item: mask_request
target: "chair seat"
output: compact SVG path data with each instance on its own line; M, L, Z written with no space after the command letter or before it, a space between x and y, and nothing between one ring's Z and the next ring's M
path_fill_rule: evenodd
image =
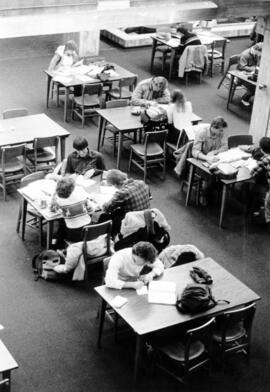
M208 57L211 58L217 59L222 58L223 58L223 54L220 52L216 50L213 51L213 53L210 49L208 52Z
M107 124L105 128L107 132L108 131L112 133L115 134L119 133L118 129L111 124Z
M127 99L131 98L132 94L132 93L128 88L122 87L121 92L121 96L120 93L120 89L118 88L114 88L109 91L109 96L116 99Z
M156 48L156 52L168 53L171 52L171 49L166 46L161 46Z
M100 103L99 99L97 95L93 95L85 94L84 96L84 106L99 106L100 104ZM83 104L83 98L82 96L78 96L73 98L75 103L80 106L82 106Z
M48 162L56 159L55 154L55 152L50 147L46 147L43 149L39 149L38 153L37 154L37 162L40 163ZM34 162L34 151L32 150L28 150L27 154L27 158L32 162Z
M23 170L23 165L18 159L14 158L15 159L8 161L10 162L6 162L5 167L5 172L8 173L17 172ZM2 168L0 166L0 173L2 172Z
M185 354L184 348L185 348L184 344L180 341L178 342L173 342L169 344L159 347L159 350L172 359L176 361L184 362L185 358L184 354ZM189 359L192 360L199 357L205 351L205 347L203 343L200 341L195 341L195 342L191 344L190 350L190 354Z
M226 342L231 342L237 340L241 338L246 335L246 331L244 328L241 323L240 324L236 324L236 325L230 328L226 331ZM213 339L217 342L221 342L222 338L221 332L219 330L215 330L213 334Z
M154 156L163 154L164 152L162 148L159 144L155 143L152 143L148 145L147 152L147 156ZM132 147L131 148L136 154L141 155L143 156L145 152L145 146L142 144L134 144L130 146Z

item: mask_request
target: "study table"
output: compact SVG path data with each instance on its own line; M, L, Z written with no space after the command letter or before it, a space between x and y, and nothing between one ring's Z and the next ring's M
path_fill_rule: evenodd
M189 274L192 267L199 264L204 269L213 277L212 292L216 300L225 300L230 303L221 303L206 311L194 315L180 313L174 305L150 304L147 299L147 295L137 295L136 290L126 289L118 290L107 288L105 285L94 288L102 299L97 342L99 348L101 343L105 314L107 304L131 327L136 335L136 347L134 364L133 379L135 384L138 376L139 366L142 361L142 357L144 345L147 335L160 330L168 330L172 327L177 325L181 326L196 319L202 318L206 316L212 317L221 314L226 311L261 299L258 295L242 282L211 258L206 258L201 260L168 269L165 270L161 280L175 282L177 286L177 293L181 294L186 285L193 282ZM113 303L115 296L119 294L129 300L122 308L116 308Z
M65 142L70 133L55 122L46 115L42 113L43 114L37 114L26 116L0 120L0 147L8 145L14 145L24 143L31 143L35 138L42 137L46 137L57 136L60 138L61 150L61 160L65 159Z
M0 339L0 372L2 375L3 379L8 379L9 381L3 391L10 392L11 388L11 371L19 367L17 363L3 342Z
M240 86L242 81L243 82L247 85L254 86L256 89L257 82L254 81L249 79L249 77L253 74L250 72L243 71L237 70L232 70L227 73L230 75L230 84L227 101L227 109L229 109L229 105L232 100L234 92L234 88L233 88L236 82L236 77L238 80Z
M152 47L150 70L152 72L155 55L156 50L157 46L162 44L166 46L170 49L171 53L170 64L168 79L171 80L172 76L176 53L178 47L181 47L180 40L180 36L174 35L171 39L167 41L163 39L158 37L158 33L151 36L153 40ZM228 41L226 38L206 30L202 30L195 32L200 40L202 45L210 46L214 42L221 42Z
M140 116L135 115L131 114L132 106L127 106L127 107L100 109L95 110L99 116L99 129L97 149L99 152L103 133L104 133L104 129L107 122L113 125L117 129L119 133L118 142L117 163L116 165L119 170L120 166L123 141L123 136L125 133L129 133L133 131L140 130L144 127L140 120ZM202 118L193 113L192 116L192 124L195 125L202 120Z
M242 182L248 182L253 181L253 178L248 171L239 169L236 179L218 179L222 184L222 196L220 209L219 222L219 228L221 228L223 223L225 209L226 203L227 198L228 188L234 184ZM198 159L192 158L188 158L187 160L190 164L190 169L189 173L188 186L185 203L188 207L190 200L191 192L194 181L195 171L199 172L204 177L213 177L214 175L209 169L209 168L205 166L205 162Z
M80 75L76 75L72 74L68 75L64 74L62 82L60 82L61 78L57 79L57 83L59 83L61 88L62 86L65 90L64 109L64 122L67 122L67 111L68 107L69 97L70 88L76 86L80 86L84 83L91 84L99 83L103 83L96 76L92 77L89 77L89 80L84 82L80 77ZM109 77L109 78L105 83L114 82L119 80L136 76L136 75L122 67L114 63L108 62L113 66L115 71L115 75ZM46 70L44 71L47 76L47 80L46 103L47 109L49 105L49 99L51 84L54 77L59 74L53 71ZM105 61L100 61L94 64L102 67L109 63Z

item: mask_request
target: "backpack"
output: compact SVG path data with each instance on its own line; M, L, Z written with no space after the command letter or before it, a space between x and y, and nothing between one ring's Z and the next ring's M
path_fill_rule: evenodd
M167 115L166 111L162 108L158 106L151 106L151 107L142 111L140 115L141 122L144 126L145 133L146 132L157 131L167 129L168 125L167 119Z
M215 306L217 302L213 296L210 287L206 285L202 284L188 284L184 289L181 295L180 299L178 299L176 305L178 310L184 313L198 313L210 309Z
M59 254L55 251L53 250L45 250L40 253L35 255L32 260L32 265L34 276L34 280L36 281L40 278L42 278L46 280L55 280L57 279L59 275L54 271L54 267L60 264L61 264L61 258Z

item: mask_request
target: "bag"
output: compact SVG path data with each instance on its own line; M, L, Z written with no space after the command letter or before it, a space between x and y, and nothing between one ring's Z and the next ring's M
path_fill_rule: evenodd
M162 107L158 106L152 106L147 109L141 111L140 118L146 132L155 131L166 129L167 129L168 124L167 123L167 112Z
M205 311L214 307L218 303L212 295L212 292L209 286L201 284L190 284L185 287L182 293L180 299L178 299L176 305L178 310L184 313L197 313Z
M199 267L194 266L190 272L190 275L196 283L203 284L211 284L213 283L213 279L212 278L208 273L208 272L203 269Z
M32 261L32 265L34 276L34 280L36 281L40 278L42 278L46 280L55 280L57 279L59 275L54 271L54 267L60 264L61 264L61 258L59 254L55 251L53 250L45 250L38 254L33 257Z
M114 66L109 64L106 64L100 73L97 74L97 77L100 81L105 82L109 80L110 78L110 74L105 71L114 70L115 70Z
M228 163L218 163L215 167L211 168L210 166L210 171L212 171L218 178L222 179L226 179L230 180L231 179L235 179L237 176L238 170Z

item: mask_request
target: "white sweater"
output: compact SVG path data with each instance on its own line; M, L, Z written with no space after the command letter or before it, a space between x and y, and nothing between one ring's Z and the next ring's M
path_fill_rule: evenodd
M185 110L180 109L175 103L171 103L168 108L167 110L168 122L170 124L172 123L176 129L181 130L187 128L185 127L190 127L192 124L192 105L190 101L185 102Z

